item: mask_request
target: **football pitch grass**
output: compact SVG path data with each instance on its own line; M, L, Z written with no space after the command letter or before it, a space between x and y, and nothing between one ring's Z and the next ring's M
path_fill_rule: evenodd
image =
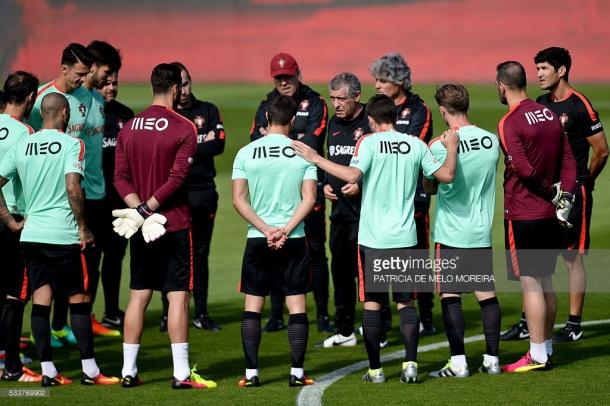
M73 385L51 389L51 398L0 398L0 404L182 404L200 402L219 404L294 404L300 389L287 386L290 360L286 330L263 335L260 351L261 388L241 389L236 385L243 373L244 364L240 336L240 320L243 309L243 297L237 290L246 230L245 222L236 214L231 204L230 187L231 165L237 150L247 143L252 118L260 100L270 90L270 86L237 84L227 85L194 85L194 93L199 98L214 102L220 109L224 119L227 136L226 152L217 158L217 185L220 198L211 250L209 308L213 319L222 325L222 331L214 333L190 328L190 360L206 378L216 380L218 388L206 391L176 391L171 389L172 359L167 335L158 331L161 312L160 298L156 293L148 310L138 363L139 375L146 385L130 389L116 387L86 387L78 384L81 368L76 346L54 349L54 356L59 372L76 380ZM471 378L434 380L427 373L443 366L450 353L446 347L421 353L419 357L420 384L408 385L399 383L400 359L385 363L384 368L389 381L383 385L364 384L360 379L365 369L348 375L328 387L322 398L323 404L433 404L608 403L607 369L610 364L610 323L585 327L583 341L555 345L554 370L547 372L493 376L476 373L486 345L480 341L466 345ZM305 365L306 372L315 379L338 369L366 359L361 338L357 347L325 349L313 347L326 336L316 331L314 301L309 297L310 336ZM609 177L607 169L598 180L594 194L595 203L591 231L592 248L604 249L610 247L610 192ZM498 103L495 87L486 85L471 85L471 121L479 126L495 133L497 123L507 109ZM96 338L96 357L104 374L120 375L122 364L122 340L118 338ZM502 162L497 179L497 200L492 241L496 249L495 280L506 284L502 216ZM610 126L610 85L578 85L576 88L589 97L606 124ZM151 101L149 86L123 83L118 99L139 112ZM591 293L586 298L584 320L610 319L610 293ZM502 309L502 328L506 328L518 319L521 303L519 293L500 293L499 298ZM473 296L467 294L463 299L466 322L466 337L481 334L479 308ZM433 113L435 136L445 130L433 99L434 85L423 85L413 88L428 103ZM527 350L527 341L501 342L500 353L501 362L514 361ZM445 341L439 302L435 299L434 324L439 331L436 335L422 338L419 346ZM394 311L394 326L389 338L391 345L382 355L401 350L402 343L397 327L398 320ZM128 299L128 256L124 262L121 308L125 309ZM563 323L567 316L567 294L559 293L557 323ZM0 392L10 388L39 388L38 384L17 384L0 382ZM103 295L100 287L94 310L100 320L103 313ZM24 336L30 332L28 305L24 323ZM23 352L37 360L35 348L31 345ZM373 94L374 88L365 86L364 101ZM327 91L323 86L313 86L327 98ZM557 276L566 274L563 265L558 264ZM531 97L537 96L540 92L531 85ZM557 281L557 287L565 291L564 282ZM330 314L334 314L331 289ZM361 320L361 308L359 304L357 320ZM32 367L39 371L39 364L35 361ZM266 305L263 323L269 310Z

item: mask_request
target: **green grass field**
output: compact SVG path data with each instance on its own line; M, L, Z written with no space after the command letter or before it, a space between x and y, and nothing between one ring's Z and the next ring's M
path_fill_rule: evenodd
M190 359L206 377L216 380L220 387L209 391L174 391L169 387L172 374L171 353L167 336L158 332L160 316L160 299L155 295L148 312L138 365L141 377L147 384L130 390L114 387L84 387L78 384L53 389L49 399L0 399L0 404L83 404L148 404L161 403L184 404L199 401L219 404L294 404L299 391L287 386L290 359L286 331L263 336L260 354L262 387L250 390L238 389L237 382L243 373L243 360L240 337L240 321L243 299L237 289L246 228L245 222L233 211L230 198L230 172L233 159L238 149L249 141L248 133L252 118L260 100L269 90L269 86L237 84L227 85L196 85L193 92L200 98L214 102L222 111L228 140L225 153L217 159L217 183L220 199L210 258L210 311L215 320L223 326L222 332L213 333L192 328L190 339ZM326 390L322 399L325 404L375 404L522 403L609 403L606 371L610 361L610 324L585 328L585 339L576 343L557 345L554 360L557 367L551 372L490 377L474 373L470 379L433 381L427 377L428 372L442 366L449 354L447 348L422 353L419 359L420 383L408 386L399 384L400 361L388 362L384 367L390 381L384 385L365 385L360 381L361 371L341 379ZM312 322L305 368L313 378L367 358L362 347L326 349L313 348L314 343L324 338ZM471 85L471 121L481 127L496 133L497 123L507 109L498 103L495 87L486 85ZM596 182L595 207L591 229L592 248L610 248L610 190L608 170ZM122 363L121 339L96 338L96 351L99 365L106 374L120 375ZM577 88L590 98L606 123L610 123L610 85L582 85ZM119 99L139 112L151 101L149 86L125 83L120 90ZM57 367L65 376L80 378L80 362L76 348L69 347L53 351ZM584 314L585 320L610 319L608 293L588 294ZM504 293L499 295L503 313L503 329L517 320L520 309L520 294ZM465 296L464 301L468 336L481 333L478 306L473 297ZM498 251L503 249L501 166L498 178L498 192L493 241ZM434 85L421 85L413 89L428 102L433 112L435 135L445 129L433 101ZM527 342L503 343L501 347L501 360L512 361L526 351ZM484 343L478 342L466 346L471 372L476 372L484 349ZM121 308L125 309L128 299L128 260L124 266ZM389 337L392 345L381 354L401 350L401 341L396 326ZM558 322L563 322L567 314L567 297L563 292L559 297ZM504 260L499 253L495 272L497 281L505 282ZM420 345L446 341L442 331L434 336L423 338ZM94 310L100 317L103 310L103 296L100 291ZM436 301L434 325L441 328L440 304ZM34 387L38 386L2 383L0 389ZM29 307L26 311L23 336L29 334ZM36 359L35 349L31 345L24 353ZM364 93L365 101L375 90L368 85ZM326 97L325 86L314 86ZM564 276L563 266L559 265L557 275ZM564 281L558 281L557 286L565 291ZM539 92L532 88L532 98Z

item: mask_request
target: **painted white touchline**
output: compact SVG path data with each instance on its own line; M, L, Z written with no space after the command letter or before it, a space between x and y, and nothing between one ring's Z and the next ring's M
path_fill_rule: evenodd
M324 391L335 382L348 375L358 371L364 369L368 366L368 360L364 360L333 371L317 379L314 385L303 387L299 393L296 400L298 406L322 406L321 401ZM427 352L450 346L447 341L440 342L419 346L418 353ZM382 363L402 358L404 355L404 348L381 357ZM610 319L601 320L585 321L580 324L584 326L589 326L606 324L610 324ZM475 335L464 339L465 344L484 340L484 335ZM558 328L565 326L564 324L557 324L553 327Z

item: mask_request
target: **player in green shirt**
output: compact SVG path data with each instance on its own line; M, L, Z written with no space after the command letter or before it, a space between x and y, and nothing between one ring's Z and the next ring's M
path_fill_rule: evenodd
M249 223L247 239L243 260L240 289L245 295L245 307L241 328L246 367L245 375L239 383L240 387L259 386L258 352L261 336L261 315L265 298L269 294L271 287L280 287L285 298L289 313L288 334L292 360L289 386L301 386L314 384L304 373L303 366L308 336L308 321L305 304L305 297L309 284L309 258L305 237L303 221L313 208L316 198L317 168L296 155L288 136L297 105L290 97L280 95L269 104L267 114L268 120L267 135L243 147L236 156L233 167L233 203L237 211Z
M82 163L85 150L82 141L64 134L70 115L69 103L65 97L53 92L43 98L40 109L43 119L43 130L13 145L0 164L0 187L18 175L21 180L25 205L26 221L21 234L20 245L31 286L33 300L31 326L41 361L43 387L70 384L70 380L60 375L54 365L50 342L49 318L54 290L67 295L70 303L71 323L75 333L83 367L82 384L87 385L120 383L119 379L101 374L94 357L93 336L91 325L91 305L88 293L88 281L87 268L83 260L83 250L93 243L93 236L88 229L84 214L84 198L80 183L83 172ZM5 224L14 226L15 220L8 211L4 199L0 196L0 216Z
M1 310L0 333L4 345L0 350L5 351L5 363L4 372L2 376L3 380L17 382L38 382L42 380L41 375L23 366L19 354L19 346L25 305L29 297L27 278L19 248L20 229L22 225L24 206L20 180L16 177L4 186L2 190L8 210L17 222L9 225L0 222L0 258L2 258L2 283L0 287L0 303L3 303ZM7 103L4 114L0 114L0 162L14 145L34 132L32 128L21 121L29 115L36 98L37 89L39 82L35 76L27 72L19 71L9 75L4 84L4 98Z
M359 140L349 167L337 164L323 158L304 144L296 141L292 144L299 155L328 173L349 183L363 182L362 204L358 238L359 244L359 300L364 301L363 332L369 363L369 370L363 377L364 381L382 383L386 381L381 365L379 344L382 332L380 310L383 299L387 293L376 290L374 286L365 287L377 270L371 267L371 259L398 257L402 259L410 258L411 248L418 243L414 221L414 197L419 169L423 170L424 175L433 175L442 183L452 182L455 170L458 138L454 131L444 134L443 141L447 146L448 152L444 165L436 160L425 143L417 138L399 133L394 129L396 115L394 103L388 96L379 94L372 97L367 104L366 111L373 134ZM400 329L405 346L406 355L402 367L401 382L417 382L417 367L416 358L419 335L419 322L413 302L413 293L405 291L395 284L392 294L400 315Z
M429 374L433 377L469 377L464 346L465 323L461 303L461 293L474 292L481 309L481 319L486 340L486 349L480 371L495 375L500 373L498 354L500 330L500 308L495 292L491 233L495 203L496 172L500 149L497 136L471 124L468 118L469 96L467 89L462 84L445 84L437 88L435 95L443 119L449 128L457 131L460 137L456 173L452 183L438 185L429 177L423 181L428 193L437 195L436 215L431 238L435 243L435 258L443 263L456 265L439 266L435 269L437 292L440 296L445 328L450 346L451 358L443 368ZM446 160L447 150L437 137L430 144L431 151L441 163Z
M121 66L121 58L118 50L108 43L96 40L91 42L87 47L92 57L91 69L80 89L90 93L91 103L87 115L84 128L80 133L80 138L84 141L85 147L84 167L85 175L82 184L85 195L85 210L88 220L88 226L98 240L98 244L86 252L87 265L90 273L90 286L91 302L95 302L100 276L99 268L101 259L102 243L99 237L104 233L104 229L108 225L103 221L105 217L98 215L106 209L103 199L105 195L105 183L102 163L105 120L104 108L105 104L104 98L98 90L106 85L108 76L118 71ZM96 336L121 336L121 331L104 326L92 315L93 331Z
M50 93L60 93L69 101L70 109L70 120L66 129L66 133L74 137L84 139L84 132L88 114L90 110L92 101L91 93L82 86L90 72L93 61L93 57L86 47L78 43L71 43L63 50L61 60L61 70L58 78L39 87L37 100L27 122L37 131L42 128L42 118L40 110L40 105L43 97ZM63 342L76 344L76 339L67 321L68 305L66 297L59 296L55 298L51 332L54 345L61 347ZM85 190L86 195L89 192Z

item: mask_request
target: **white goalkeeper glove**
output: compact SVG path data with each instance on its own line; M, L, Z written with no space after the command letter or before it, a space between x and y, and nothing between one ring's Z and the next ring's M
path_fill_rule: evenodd
M167 220L162 214L154 213L149 217L145 219L141 228L141 231L145 241L147 243L154 241L158 239L166 233L166 230L164 226Z
M128 239L135 234L144 222L144 218L138 213L137 209L120 209L112 211L112 215L117 218L113 222L114 230L117 234Z
M569 216L574 200L574 196L568 192L562 191L556 207L556 216L559 221L561 225L567 228L571 228L572 224L568 220Z
M113 210L112 215L118 218L113 221L114 231L121 236L124 236L127 240L136 233L138 229L142 226L145 220L153 215L154 213L145 202L135 208L127 209Z

